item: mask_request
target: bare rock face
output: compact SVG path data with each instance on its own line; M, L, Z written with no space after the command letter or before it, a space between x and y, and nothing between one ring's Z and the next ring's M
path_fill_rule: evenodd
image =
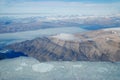
M20 43L16 43L8 46L7 47L12 49L16 51L22 52L39 60L40 61L114 61L120 61L120 29L113 29L109 30L105 29L107 30L102 30L87 32L83 33L71 34L61 34L53 36L47 37L39 38L32 40L28 40Z

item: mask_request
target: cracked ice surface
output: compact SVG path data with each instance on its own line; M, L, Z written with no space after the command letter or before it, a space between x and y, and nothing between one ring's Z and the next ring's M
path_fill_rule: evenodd
M40 62L33 58L25 57L20 57L18 58L12 59L8 59L0 61L0 80L119 80L120 78L120 64L119 62L115 63L107 62L79 62L81 61L75 62Z

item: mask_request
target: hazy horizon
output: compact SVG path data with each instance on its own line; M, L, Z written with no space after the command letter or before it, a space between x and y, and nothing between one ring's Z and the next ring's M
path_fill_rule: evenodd
M26 0L1 0L0 5L1 6L0 9L0 15L11 15L18 14L16 15L20 14L19 15L25 14L23 15L28 14L36 14L36 15L38 14L43 15L41 14L47 15L45 14L50 15L100 15L98 16L102 15L106 15L119 14L120 12L120 1L118 0L104 0L106 1L102 0L98 1L99 0L73 0L75 1L71 0L28 0L30 1Z

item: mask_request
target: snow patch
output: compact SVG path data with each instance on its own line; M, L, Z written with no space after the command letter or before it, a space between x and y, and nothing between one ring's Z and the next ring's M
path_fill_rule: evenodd
M116 34L118 32L112 31L112 34Z
M106 40L110 40L111 39L107 37Z
M79 39L72 34L63 33L59 34L51 37L63 40L75 40Z
M51 71L54 67L53 65L42 63L38 64L36 64L32 65L32 67L33 71L38 72L47 72Z

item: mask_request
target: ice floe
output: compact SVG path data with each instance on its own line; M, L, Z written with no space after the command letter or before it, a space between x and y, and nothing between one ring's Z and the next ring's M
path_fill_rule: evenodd
M14 70L19 71L23 69L24 68L20 67L18 67Z
M32 67L33 71L38 72L47 72L51 71L54 67L53 65L44 63L38 63L40 64L36 64L32 65Z

